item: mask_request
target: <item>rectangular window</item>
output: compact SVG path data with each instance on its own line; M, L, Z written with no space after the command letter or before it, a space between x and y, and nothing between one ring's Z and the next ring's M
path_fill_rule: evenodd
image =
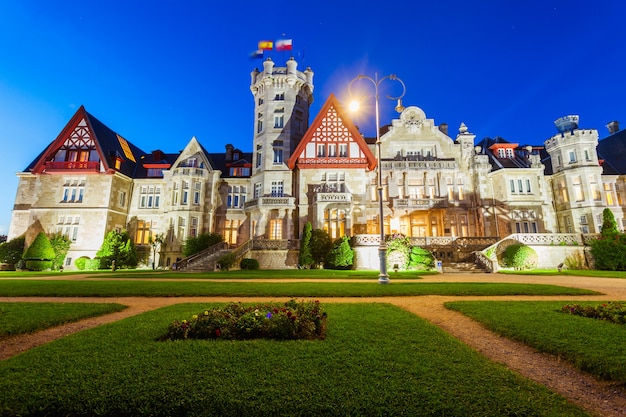
M283 181L272 181L271 186L271 196L274 197L282 197L283 195Z
M582 185L581 177L579 176L574 176L572 180L573 185L573 189L575 197L575 201L583 201L584 199L584 195Z
M346 158L344 157L348 157L348 145L344 143L340 144L339 145L339 157Z
M259 168L262 164L262 147L261 145L257 145L256 154L256 167Z
M270 220L270 233L269 235L270 239L275 240L282 239L282 219L274 219Z
M198 217L193 217L191 218L190 231L190 237L197 237L198 225Z
M523 181L520 179L517 180L518 186L518 192L523 193Z
M199 205L200 203L200 192L198 191L194 191L194 203L195 205Z
M261 197L262 189L262 184L260 183L256 183L254 186L254 199L257 199Z
M125 208L126 196L126 192L123 192L123 191L119 193L118 205L123 208L124 206Z
M274 118L274 128L283 128L284 126L284 115L280 114L281 115L275 115Z
M273 163L276 164L282 164L283 162L283 150L281 149L276 149L275 147L274 152L274 156Z
M277 93L275 96L275 100L277 101L281 101L285 100L285 96L284 92L282 93Z
M526 191L527 193L531 193L531 184L530 179L526 179Z
M337 155L336 151L337 147L336 144L329 144L328 147L328 156L331 157L336 157Z
M62 196L61 202L66 203L82 203L84 195L84 191L85 181L83 180L73 179L71 180L67 180L63 187Z
M324 144L318 144L317 147L317 157L325 157L326 155L326 145Z
M515 182L512 178L510 181L510 183L511 193L515 193Z
M576 161L576 152L574 151L570 151L569 154L569 162L571 163L575 163Z

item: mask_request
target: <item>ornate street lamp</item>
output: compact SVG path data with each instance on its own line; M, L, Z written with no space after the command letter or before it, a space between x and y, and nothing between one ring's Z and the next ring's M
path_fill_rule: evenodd
M385 97L391 100L397 100L397 104L395 110L400 113L404 108L401 100L407 91L404 82L394 74L387 75L379 79L376 72L374 78L362 75L359 75L351 81L348 88L351 96L353 96L351 89L354 83L361 80L366 80L372 83L375 89L375 113L376 135L377 161L377 194L379 206L379 229L380 233L379 252L379 262L380 262L378 282L382 284L388 284L390 280L387 272L386 257L387 248L385 240L384 225L383 192L382 177L381 154L380 127L379 104L379 86L385 80L393 80L399 82L402 87L402 92L399 96L395 97L388 95ZM358 102L353 101L350 105L350 109L354 111L358 108Z

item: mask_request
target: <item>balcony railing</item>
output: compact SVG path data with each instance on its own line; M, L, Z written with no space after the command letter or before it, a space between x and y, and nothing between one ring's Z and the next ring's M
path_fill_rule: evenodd
M295 198L286 196L280 197L265 196L245 202L245 208L258 207L282 207L293 206L295 203Z
M177 168L173 170L173 175L180 176L185 176L204 177L207 172L207 170L202 168L192 167L184 167L182 168Z
M315 202L344 202L348 203L352 201L352 193L343 193L332 192L328 193L315 193Z
M64 161L60 162L56 161L50 161L45 163L45 171L73 171L77 170L88 171L92 171L96 172L99 170L100 164L98 161L76 161L72 162Z
M425 198L420 199L414 198L409 198L407 199L395 199L393 204L395 208L414 209L424 209L436 207L448 207L448 200L444 198L425 199Z

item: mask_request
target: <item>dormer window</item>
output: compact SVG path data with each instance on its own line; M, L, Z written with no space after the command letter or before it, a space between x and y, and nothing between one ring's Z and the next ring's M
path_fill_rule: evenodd
M277 93L275 96L275 101L280 101L285 100L285 97L284 92L282 93Z

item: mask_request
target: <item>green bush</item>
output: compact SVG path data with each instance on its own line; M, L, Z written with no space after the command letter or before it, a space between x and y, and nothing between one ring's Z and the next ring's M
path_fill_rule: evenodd
M114 260L117 268L135 268L138 262L137 253L135 246L131 239L129 234L125 230L120 232L114 230L107 233L100 250L96 254L98 257L103 259L103 264L100 265L101 268L106 269L110 267Z
M53 248L55 255L53 261L52 270L59 270L63 266L66 256L71 244L71 241L69 237L61 233L57 233L50 236L49 239L50 243Z
M32 270L40 271L49 269L52 267L55 256L54 249L45 233L40 232L25 252L22 258L26 261L26 268Z
M594 269L603 270L622 271L626 270L626 234L622 233L610 233L590 242L591 251L590 252L594 259Z
M51 260L38 260L30 259L25 261L25 265L26 269L33 271L42 271L51 269L53 265L53 261Z
M206 234L201 234L196 237L191 237L185 240L183 247L183 253L186 258L197 253L214 245L223 241L222 236L216 234L208 233L204 233Z
M24 253L25 243L25 236L20 236L8 241L0 244L0 262L5 263L9 265L9 269L15 269L18 263L22 258L22 254Z
M507 247L503 256L506 267L511 267L518 270L523 269L531 269L536 268L538 261L537 253L530 247L522 244L512 244Z
M328 255L325 263L327 268L334 269L349 269L353 266L354 252L350 245L350 240L347 236L343 236L335 241Z
M418 246L413 246L411 249L409 261L408 268L414 270L427 270L431 269L435 267L435 260L431 252L425 249Z
M313 265L317 267L322 264L326 260L328 255L332 248L332 243L331 239L329 235L326 231L319 229L313 229L311 233L310 247L311 253L314 263Z
M304 268L309 269L315 262L315 261L311 252L311 248L312 226L310 222L307 222L304 227L301 242L299 256L299 265Z
M270 303L253 306L245 306L240 303L231 303L222 308L217 308L204 311L192 316L190 320L176 320L170 324L166 334L159 340L210 339L241 340L262 338L282 340L307 339L324 339L326 332L326 314L318 301L304 301L299 303L293 299L285 303Z
M217 264L219 266L221 270L228 271L235 264L236 260L236 256L232 252L224 255L220 258L218 259Z
M84 256L77 258L74 262L74 264L78 270L82 270L81 271L86 269L86 264L87 260L90 260L90 258L85 256Z
M251 258L245 258L241 260L240 265L240 269L245 270L258 270L259 268L259 264L258 260Z
M93 259L85 259L85 270L89 270L90 271L95 270L106 269L107 268L106 263L103 259L97 257Z

